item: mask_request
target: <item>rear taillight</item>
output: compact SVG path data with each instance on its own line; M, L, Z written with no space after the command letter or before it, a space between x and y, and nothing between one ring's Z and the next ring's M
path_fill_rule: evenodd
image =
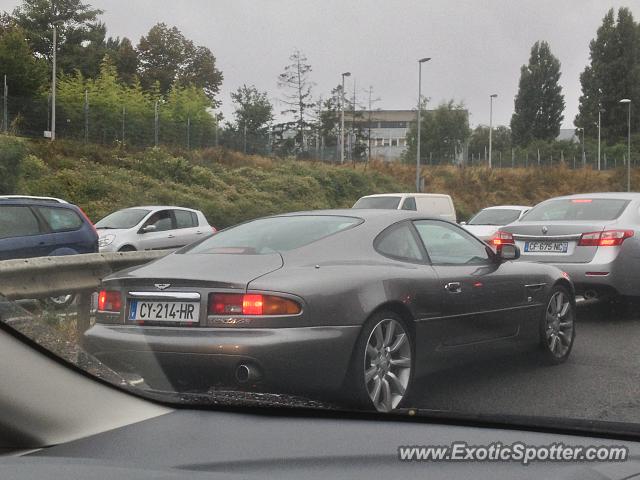
M213 315L290 315L301 313L301 306L296 302L290 299L276 296L257 294L238 294L216 293L210 295L208 313Z
M506 244L515 244L513 236L510 232L498 231L489 241L490 245L497 247Z
M119 291L115 291L101 290L98 295L98 311L109 312L120 312L122 305L121 298L121 294Z
M634 236L634 230L606 230L601 232L591 232L583 233L578 243L578 246L595 246L599 247L614 246L620 246L624 241L626 239Z
M86 214L79 206L78 208L82 215L87 222L91 227L96 234L96 235L98 234L97 229L96 229L94 224L93 223Z
M212 227L212 233L215 233L213 234L217 233L217 229L216 228L212 226L211 229Z

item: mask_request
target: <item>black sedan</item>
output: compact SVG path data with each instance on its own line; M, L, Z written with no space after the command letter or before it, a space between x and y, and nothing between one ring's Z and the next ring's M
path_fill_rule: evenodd
M485 349L527 339L538 344L543 359L555 365L568 359L574 340L575 301L573 285L566 274L551 265L509 261L520 256L516 245L506 245L496 253L464 229L446 221L416 216L416 212L372 210L330 210L286 214L253 220L225 230L149 264L120 272L105 279L99 297L97 323L85 333L84 346L91 354L118 371L135 372L152 388L179 390L218 385L245 384L245 388L276 388L291 392L339 392L361 407L387 411L397 408L407 396L414 377L443 362Z

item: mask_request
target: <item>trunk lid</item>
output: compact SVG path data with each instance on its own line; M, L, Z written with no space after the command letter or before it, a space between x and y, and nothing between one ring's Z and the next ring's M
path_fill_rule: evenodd
M250 282L264 275L279 269L283 267L283 259L279 253L259 255L233 254L172 254L148 264L119 272L107 278L107 280L116 280L129 285L152 286L153 283L167 283L177 286L195 285L218 288L246 289Z
M598 249L596 246L577 246L582 234L592 232L600 232L614 226L616 221L593 221L589 222L571 221L532 221L528 222L518 222L505 227L500 230L513 234L516 245L520 248L522 260L549 263L588 263L593 259ZM539 251L543 249L550 249L546 251Z

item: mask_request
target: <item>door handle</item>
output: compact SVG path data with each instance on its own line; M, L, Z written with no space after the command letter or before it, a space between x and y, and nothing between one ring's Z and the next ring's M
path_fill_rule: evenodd
M167 238L175 238L175 235L169 234Z
M196 235L201 235L204 233L202 231L198 231L197 230Z
M450 282L445 285L445 290L450 293L461 293L462 290L460 282Z

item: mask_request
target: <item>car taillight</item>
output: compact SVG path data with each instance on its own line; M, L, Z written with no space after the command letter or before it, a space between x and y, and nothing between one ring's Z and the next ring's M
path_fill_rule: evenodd
M96 228L92 221L89 218L85 212L79 207L78 208L83 216L84 218L88 223L96 234L97 235L98 233Z
M513 236L510 232L498 231L488 242L493 246L498 246L506 244L515 244Z
M120 312L122 304L121 299L121 294L119 291L115 291L101 290L98 295L98 311L115 312Z
M301 308L298 303L290 299L276 296L257 294L238 294L216 293L210 295L208 312L212 315L286 315L297 314L301 312Z
M578 246L596 246L600 247L611 246L620 246L624 241L626 239L634 236L634 230L606 230L601 232L591 232L583 233L578 243Z
M216 228L212 226L211 229L212 227L212 233L215 233L213 234L217 233L217 229Z

